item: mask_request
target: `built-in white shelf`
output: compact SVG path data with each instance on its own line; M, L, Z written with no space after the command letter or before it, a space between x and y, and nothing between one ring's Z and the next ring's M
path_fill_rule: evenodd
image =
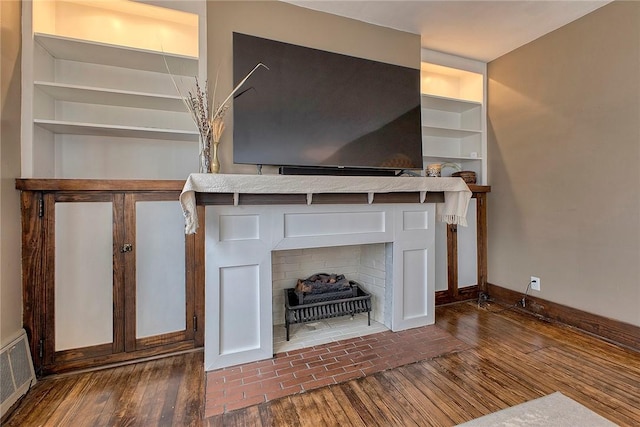
M187 112L187 108L180 96L163 95L139 92L128 91L51 82L39 81L35 81L34 86L51 96L57 100L63 101L105 105L161 110L166 111Z
M437 163L456 163L461 169L476 171L478 183L486 183L486 128L484 83L485 79L484 68L477 63L423 49L421 68L421 100L423 155L424 164Z
M46 50L55 59L67 60L127 68L131 69L186 76L198 76L198 58L181 55L115 45L85 40L76 39L43 33L34 33L34 40Z
M425 161L432 162L435 160L450 161L478 161L482 160L482 157L459 156L451 155L427 155L422 157Z
M198 141L199 135L197 131L141 127L129 126L100 124L90 123L83 123L67 121L39 119L35 119L34 124L57 134L88 135L110 137L118 137L139 138L165 140L186 141Z
M422 126L423 135L428 136L440 137L451 138L464 138L469 136L478 135L482 133L480 130L465 129L455 128L439 127L429 126Z
M478 102L458 99L434 95L422 94L422 107L424 108L449 112L456 113L462 113L477 108L481 108L482 104Z

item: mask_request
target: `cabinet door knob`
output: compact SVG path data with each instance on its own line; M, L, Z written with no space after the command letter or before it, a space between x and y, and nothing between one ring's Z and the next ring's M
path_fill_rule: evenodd
M133 248L133 245L128 243L127 243L123 245L121 249L121 253L130 252L132 252Z

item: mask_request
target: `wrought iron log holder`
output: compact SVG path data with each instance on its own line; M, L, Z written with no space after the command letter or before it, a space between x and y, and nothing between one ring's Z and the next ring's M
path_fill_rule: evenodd
M370 294L364 290L354 281L350 281L351 286L351 290L346 291L326 293L322 294L308 294L302 295L293 288L285 289L285 316L286 340L289 341L290 337L290 325L294 324L311 322L324 319L357 314L366 312L368 317L368 324L370 327L371 299Z

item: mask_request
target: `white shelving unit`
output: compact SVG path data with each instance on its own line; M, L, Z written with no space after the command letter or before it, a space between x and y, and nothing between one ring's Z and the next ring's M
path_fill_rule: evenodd
M455 163L463 170L471 170L476 172L477 184L487 184L486 99L486 64L429 50L423 49L421 70L423 157L425 166L430 163ZM476 223L476 203L470 203L467 219L469 227L458 227L457 237L458 245L458 287L462 288L477 284ZM448 285L447 254L447 227L441 223L436 223L435 235L436 239L435 267L436 291L446 290ZM455 168L444 168L442 172L443 176L448 176L455 172Z
M424 164L435 163L456 163L464 170L476 171L478 183L486 183L486 131L484 82L486 74L478 64L471 63L467 60L429 51L423 51L422 76L422 127ZM456 170L446 168L442 174L448 175Z
M173 96L131 91L100 88L86 86L40 81L34 82L35 88L44 92L55 99L62 101L127 107L153 109L169 111L184 112L185 106L180 96Z
M185 92L193 87L194 78L206 76L205 39L206 3L167 1L158 6L130 1L96 2L81 0L34 0L23 4L23 148L23 177L129 179L180 179L197 170L198 132L176 88L176 82ZM79 158L88 160L84 169L75 164Z
M35 119L33 124L56 134L81 135L94 136L119 137L187 141L198 141L198 134L196 131L182 131L174 129L165 129L142 127L112 125L85 123L56 120Z

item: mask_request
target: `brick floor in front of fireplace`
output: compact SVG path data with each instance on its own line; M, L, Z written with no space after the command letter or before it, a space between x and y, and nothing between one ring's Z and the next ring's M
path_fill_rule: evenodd
M206 372L206 393L205 416L208 417L258 404L282 397L299 393L369 375L393 368L468 348L466 344L454 337L438 326L432 325L398 332L385 331L379 333L332 342L276 354L272 359L244 364L212 371Z

